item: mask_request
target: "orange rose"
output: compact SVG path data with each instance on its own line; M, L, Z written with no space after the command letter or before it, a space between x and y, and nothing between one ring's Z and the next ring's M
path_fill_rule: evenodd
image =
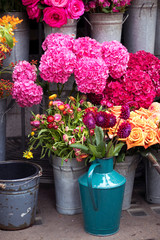
M137 115L138 116L135 115L134 117L129 119L129 123L130 123L132 127L139 127L143 129L145 129L146 125L146 119L142 118L141 117Z
M131 131L131 132L128 138L126 139L127 149L129 149L133 147L140 146L144 146L145 144L144 142L146 134L143 131L140 127L134 127Z
M152 145L159 143L159 142L157 138L157 130L151 128L147 128L146 131L147 135L146 135L144 148L146 149Z
M147 118L151 116L152 114L149 110L141 107L139 110L135 110L135 111L138 115L142 116L147 119Z
M119 116L121 113L121 106L113 106L113 107L109 109L110 113L114 114L116 117L120 117Z

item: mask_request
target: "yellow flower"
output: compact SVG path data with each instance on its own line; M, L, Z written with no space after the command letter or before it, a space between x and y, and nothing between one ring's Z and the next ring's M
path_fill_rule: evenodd
M57 98L57 94L53 94L49 96L49 100L55 100L53 99Z
M30 135L33 136L34 136L35 132L33 130Z
M25 159L29 159L33 158L33 153L30 151L26 151L23 153L23 157L27 158Z

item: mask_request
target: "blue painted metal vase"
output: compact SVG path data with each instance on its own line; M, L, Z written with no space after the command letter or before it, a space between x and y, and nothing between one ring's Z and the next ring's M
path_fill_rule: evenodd
M113 169L113 158L108 158L106 159L96 159L92 164L89 169L87 173L83 175L78 179L79 183L83 214L85 231L91 234L99 236L111 235L117 232L119 229L121 215L123 198L126 179L121 175Z

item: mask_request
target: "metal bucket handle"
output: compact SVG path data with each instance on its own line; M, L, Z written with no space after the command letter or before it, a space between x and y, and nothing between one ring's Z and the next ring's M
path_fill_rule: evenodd
M94 210L97 211L98 209L98 207L95 199L93 190L92 185L92 181L93 175L95 168L99 166L101 164L99 163L94 163L96 164L92 164L89 169L88 172L88 187L90 195Z
M141 17L141 12L144 6L146 5L150 5L150 17L151 15L152 9L154 5L154 3L150 2L145 2L147 3L143 3L141 7L140 6L139 17Z

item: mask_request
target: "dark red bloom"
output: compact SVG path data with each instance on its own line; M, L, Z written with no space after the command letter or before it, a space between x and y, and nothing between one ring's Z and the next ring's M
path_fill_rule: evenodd
M130 117L130 109L128 105L124 105L121 107L121 111L120 118L126 120Z
M117 134L119 138L126 138L130 135L131 129L131 125L127 122L123 122L119 127Z
M116 117L112 114L101 111L99 112L97 112L95 116L96 124L96 125L100 127L105 128L113 127L116 123Z

